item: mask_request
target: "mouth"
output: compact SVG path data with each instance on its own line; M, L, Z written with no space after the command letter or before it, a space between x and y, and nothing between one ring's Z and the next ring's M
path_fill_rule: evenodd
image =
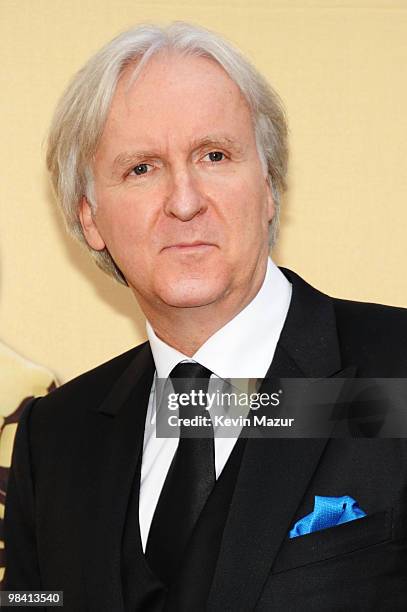
M216 246L212 243L210 243L199 241L195 241L193 242L182 242L167 246L162 249L164 252L164 250L176 252L203 252L207 250Z

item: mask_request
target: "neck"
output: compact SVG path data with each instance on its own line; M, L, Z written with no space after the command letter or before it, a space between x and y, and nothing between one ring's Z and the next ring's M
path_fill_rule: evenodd
M212 304L194 307L182 308L165 305L160 307L152 307L144 301L142 296L136 294L139 304L158 337L163 341L188 357L192 357L205 342L215 333L230 321L252 301L260 289L264 280L267 266L267 260L259 273L253 275L251 286L238 289L225 295L222 299Z

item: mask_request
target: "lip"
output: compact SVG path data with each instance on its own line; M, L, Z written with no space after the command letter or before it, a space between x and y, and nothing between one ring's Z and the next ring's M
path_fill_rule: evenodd
M193 251L204 250L216 246L212 243L210 243L199 241L193 242L184 242L178 243L171 245L169 245L162 250Z

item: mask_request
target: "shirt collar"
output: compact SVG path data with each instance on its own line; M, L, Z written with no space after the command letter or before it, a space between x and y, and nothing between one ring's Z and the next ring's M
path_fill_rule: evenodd
M264 378L273 358L275 350L288 310L291 298L291 284L269 257L266 273L262 286L251 302L231 320L208 339L191 358L186 356L161 340L155 333L150 323L146 321L147 335L150 343L158 378L167 378L172 369L181 361L191 359L200 363L222 378Z

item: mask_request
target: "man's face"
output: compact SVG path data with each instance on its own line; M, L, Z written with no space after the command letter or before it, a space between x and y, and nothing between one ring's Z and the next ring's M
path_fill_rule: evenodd
M257 151L250 111L238 88L217 63L207 58L163 53L152 58L134 83L129 84L133 67L126 70L120 79L94 161L96 212L92 215L85 197L82 202L81 218L87 240L97 250L106 247L145 309L169 307L186 308L220 304L225 300L249 294L252 285L264 271L268 252L268 227L274 211L272 196Z

